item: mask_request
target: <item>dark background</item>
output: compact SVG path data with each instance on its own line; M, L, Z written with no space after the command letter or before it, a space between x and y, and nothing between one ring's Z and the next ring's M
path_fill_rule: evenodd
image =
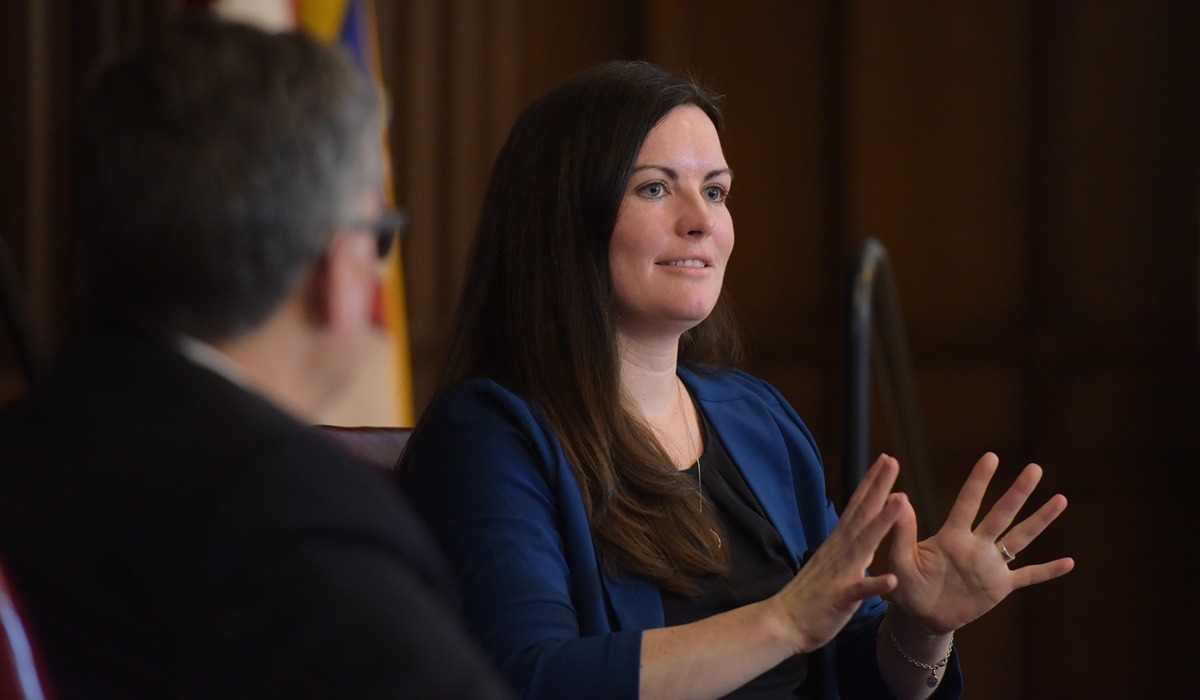
M1072 502L1066 514L1017 563L1073 555L1078 569L1064 579L1017 594L959 634L970 698L1167 697L1190 695L1200 683L1200 613L1193 596L1200 567L1196 502L1200 467L1200 4L1188 2L1042 1L953 2L612 0L602 3L537 0L378 1L385 78L396 112L390 133L399 196L414 218L404 252L417 409L428 401L490 164L519 108L548 87L601 59L637 57L696 74L727 97L726 154L738 177L731 202L739 238L727 283L748 330L751 369L780 387L822 443L834 492L841 463L841 307L849 254L863 237L878 236L891 254L911 343L940 521L969 467L984 449L998 452L1005 481L1030 460L1048 468L1039 499L1061 490ZM77 325L69 128L79 88L90 70L175 14L183 0L22 0L0 4L0 235L13 251L46 347L57 347ZM25 390L7 341L0 343L0 402ZM882 428L873 450L891 449Z

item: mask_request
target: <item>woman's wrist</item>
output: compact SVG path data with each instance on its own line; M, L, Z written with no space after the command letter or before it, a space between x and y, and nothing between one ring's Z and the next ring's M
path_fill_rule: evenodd
M944 666L953 649L953 631L942 633L934 631L894 606L889 606L881 625L895 650L907 661L923 668Z
M938 630L928 625L919 618L911 615L906 612L899 606L894 603L889 602L887 606L886 615L889 623L895 630L898 636L903 640L908 640L915 644L920 643L933 642L951 637L955 630Z
M753 605L760 607L761 627L765 636L786 649L789 655L793 655L811 652L815 647L813 641L804 635L787 605L779 596L775 595Z
M881 640L884 632L889 639L894 651L909 665L928 673L925 683L928 688L936 688L940 682L939 675L949 662L954 648L953 633L946 635L939 635L926 632L910 635L910 642L906 645L900 641L892 624L892 614L890 609L880 624ZM932 649L938 649L938 658L934 659Z

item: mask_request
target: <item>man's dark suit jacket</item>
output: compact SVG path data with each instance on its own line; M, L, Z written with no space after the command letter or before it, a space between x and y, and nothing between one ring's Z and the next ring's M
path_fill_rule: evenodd
M493 672L457 624L444 562L404 501L390 483L260 397L183 358L168 344L129 333L108 333L75 348L35 390L0 418L0 551L32 621L58 697L508 697Z

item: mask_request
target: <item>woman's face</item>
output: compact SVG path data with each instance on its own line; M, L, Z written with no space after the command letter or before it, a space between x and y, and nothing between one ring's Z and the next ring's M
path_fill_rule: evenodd
M677 336L706 319L719 297L726 265L734 244L732 221L725 201L733 181L714 124L699 107L688 105L673 109L650 132L641 149L621 205L610 242L609 261L618 314L618 330L628 337Z

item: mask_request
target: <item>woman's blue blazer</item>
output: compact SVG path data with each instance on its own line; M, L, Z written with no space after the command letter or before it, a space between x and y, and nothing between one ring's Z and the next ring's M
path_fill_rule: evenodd
M641 631L665 625L660 593L655 584L631 574L609 575L601 566L577 482L557 439L538 411L522 395L491 379L473 379L456 386L432 405L409 443L402 480L409 497L431 525L457 576L467 625L517 692L528 698L594 698L601 700L638 697ZM736 370L681 370L681 377L799 566L825 539L836 523L835 510L826 498L822 465L814 440L796 413L775 389L758 378ZM886 604L875 597L866 601L835 642L809 655L809 679L816 698L888 698L875 658L875 633ZM954 658L936 697L955 697L961 694L961 674Z

